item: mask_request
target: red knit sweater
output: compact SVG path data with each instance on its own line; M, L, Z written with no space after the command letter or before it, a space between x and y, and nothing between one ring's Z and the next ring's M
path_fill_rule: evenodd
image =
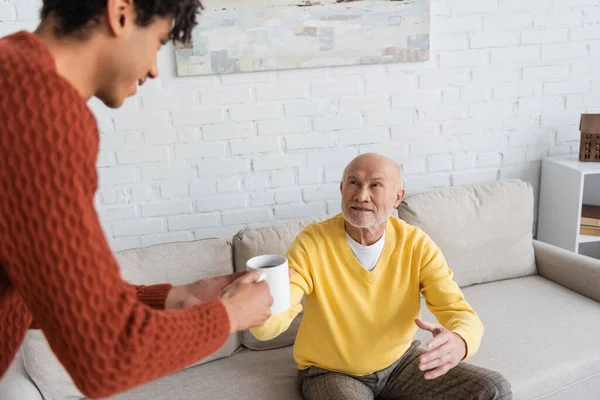
M20 32L0 39L0 377L5 373L33 320L36 327L42 329L51 347L80 390L89 397L108 396L185 367L213 353L227 340L230 328L227 313L221 302L216 301L186 310L164 311L164 301L171 285L132 287L122 280L118 266L108 245L94 207L94 195L97 188L96 163L99 139L95 118L73 86L58 75L53 57L45 46L31 33Z

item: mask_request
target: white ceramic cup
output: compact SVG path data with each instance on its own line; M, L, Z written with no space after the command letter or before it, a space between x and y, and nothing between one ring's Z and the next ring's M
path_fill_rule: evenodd
M247 261L246 267L249 272L255 270L261 273L261 277L259 281L265 280L269 287L270 293L273 298L273 303L270 309L271 314L277 314L285 311L290 308L290 286L288 261L286 257L279 255L263 255L254 257Z

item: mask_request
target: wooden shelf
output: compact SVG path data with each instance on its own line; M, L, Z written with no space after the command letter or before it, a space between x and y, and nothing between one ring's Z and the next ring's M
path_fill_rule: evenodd
M581 235L581 233L578 237L578 242L581 243L589 243L600 242L600 236L585 235Z

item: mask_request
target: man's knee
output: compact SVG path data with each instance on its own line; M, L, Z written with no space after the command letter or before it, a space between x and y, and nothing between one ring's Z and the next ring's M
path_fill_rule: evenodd
M512 400L512 391L511 386L507 379L503 375L498 372L494 371L489 371L482 377L477 379L482 386L483 391L489 396L481 397L482 399L491 400Z

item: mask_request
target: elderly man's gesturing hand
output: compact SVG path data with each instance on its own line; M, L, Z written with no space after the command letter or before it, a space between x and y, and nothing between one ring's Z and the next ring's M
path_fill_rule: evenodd
M459 335L445 328L441 325L427 322L418 319L414 321L418 327L432 333L434 338L428 342L427 347L428 351L419 357L419 369L423 371L429 371L424 374L425 379L431 380L443 375L458 364L465 356L467 351L465 342Z

